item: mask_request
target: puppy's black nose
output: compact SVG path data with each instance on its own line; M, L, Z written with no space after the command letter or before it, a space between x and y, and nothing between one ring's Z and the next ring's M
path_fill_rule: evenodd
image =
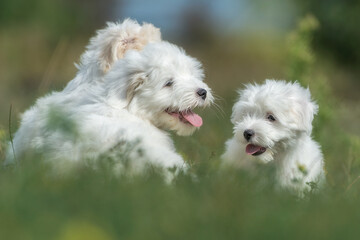
M198 89L197 93L204 101L206 99L207 91L205 89L201 88L199 89Z
M246 130L245 130L243 134L245 139L248 141L250 140L250 138L256 133L252 130L248 129Z

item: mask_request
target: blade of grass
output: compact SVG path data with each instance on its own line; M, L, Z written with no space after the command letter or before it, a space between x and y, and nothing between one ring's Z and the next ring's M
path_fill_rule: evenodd
M9 133L10 141L14 157L14 160L16 164L17 162L15 152L13 141L12 132L11 124L12 120L11 122L12 116L12 104L10 104L9 115L9 121L8 125L9 129Z
M360 179L360 176L359 176L349 185L348 186L346 190L347 193L353 185Z

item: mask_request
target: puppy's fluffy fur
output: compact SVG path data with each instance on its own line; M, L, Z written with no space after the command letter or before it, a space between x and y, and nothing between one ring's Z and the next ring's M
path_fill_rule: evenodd
M152 164L164 169L177 168L188 168L180 155L176 153L171 139L164 130L172 130L181 135L189 135L202 124L201 117L191 111L198 106L208 106L213 100L210 89L203 81L204 74L200 63L195 59L186 55L182 49L167 42L161 41L160 33L158 29L149 24L140 25L130 20L126 20L122 23L111 23L104 29L97 32L97 36L92 38L86 52L82 55L77 76L60 92L54 92L38 100L32 108L24 113L19 130L15 133L14 142L15 155L19 159L30 150L43 154L45 159L51 162L57 171L65 170L84 159L94 160L103 154L114 153L126 154L126 163L132 173L141 173L147 164ZM14 160L13 151L9 151L8 162ZM118 162L116 169L123 169L123 162ZM167 177L171 177L172 170L168 170Z
M247 85L244 90L239 91L239 98L233 108L231 120L234 125L234 136L226 142L226 150L222 157L225 164L236 166L250 170L254 170L259 163L275 164L276 178L280 186L296 190L304 190L308 188L306 182L322 182L324 179L324 173L323 169L324 165L323 158L319 145L311 138L312 126L312 121L319 107L311 99L309 90L301 87L298 83L287 83L284 81L267 80L263 85L251 84Z

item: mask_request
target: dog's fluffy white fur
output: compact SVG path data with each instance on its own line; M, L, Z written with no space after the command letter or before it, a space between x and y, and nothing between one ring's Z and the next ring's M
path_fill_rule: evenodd
M131 20L126 20L122 23L110 23L105 29L98 31L96 36L92 38L86 52L82 55L77 76L60 92L54 92L38 100L34 106L23 114L20 127L15 135L13 143L16 158L19 159L26 154L34 151L43 154L45 159L51 162L57 171L63 172L77 163L81 163L83 159L96 160L101 154L126 154L128 170L133 173L141 173L148 163L164 169L169 169L167 177L171 177L174 168L186 169L187 165L180 155L176 153L171 138L165 130L172 130L181 135L189 135L202 125L201 117L191 111L196 107L208 106L213 100L211 90L203 81L204 74L200 62L186 55L182 49L161 39L159 30L150 24L141 25ZM15 160L10 147L8 153L8 162ZM122 170L125 163L119 162L116 168Z
M234 125L234 136L226 142L226 150L222 157L225 165L236 166L246 169L253 170L263 163L274 164L276 173L275 178L280 186L294 190L301 191L309 188L307 182L316 182L320 183L324 181L324 165L322 153L318 144L311 137L313 119L318 110L318 106L311 99L309 90L302 87L297 83L288 83L284 81L267 80L263 85L252 84L246 85L245 89L239 91L239 98L233 107L233 111L231 120Z

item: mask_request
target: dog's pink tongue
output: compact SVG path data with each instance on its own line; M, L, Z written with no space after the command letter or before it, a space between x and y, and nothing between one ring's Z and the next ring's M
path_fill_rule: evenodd
M182 115L189 123L196 127L200 127L203 123L202 118L198 115L196 113L190 112L183 112Z
M251 144L248 144L246 147L246 153L250 155L254 154L255 153L260 151L262 149L260 148L262 147Z

